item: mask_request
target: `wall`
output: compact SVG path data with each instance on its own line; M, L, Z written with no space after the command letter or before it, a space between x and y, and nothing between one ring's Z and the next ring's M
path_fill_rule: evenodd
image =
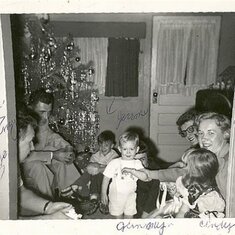
M146 22L146 38L141 40L140 56L139 61L140 61L139 72L139 96L132 98L112 97L108 97L100 96L98 104L98 110L100 117L100 131L107 130L107 129L111 130L115 133L117 138L124 131L129 127L133 126L141 128L146 136L149 136L149 105L150 83L150 66L151 44L151 24L152 19L151 14L67 14L63 15L59 14L51 14L50 17L51 21L57 21L86 22Z

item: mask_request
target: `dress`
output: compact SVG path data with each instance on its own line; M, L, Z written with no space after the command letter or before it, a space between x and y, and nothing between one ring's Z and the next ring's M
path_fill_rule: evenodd
M225 207L225 202L218 188L213 186L209 186L205 189L201 189L200 185L191 185L187 190L182 183L182 177L179 177L176 182L177 190L177 191L182 197L183 202L189 206L189 211L185 213L184 217L187 218L196 218L221 217L219 218L224 217Z
M118 157L119 156L116 151L112 149L109 153L104 156L100 151L97 152L91 156L90 163L97 163L102 165L105 166L113 159ZM91 183L90 184L90 194L99 194L101 193L101 189L103 177L103 173L98 173L98 174L90 176Z
M41 195L50 199L55 196L55 188L61 190L69 186L75 182L80 176L80 174L73 163L69 164L64 164L64 163L51 158L47 152L40 160L27 161L27 157L23 165L23 177L25 186L31 189ZM57 150L61 148L65 148L66 146L71 147L69 143L63 139L60 135L54 132L47 126L43 126L37 134L38 143L34 146L36 151L53 151ZM35 151L31 154L37 154Z
M131 174L122 174L122 169L126 167L129 168L133 168L137 170L139 169L143 169L143 166L140 160L123 160L122 158L114 159L108 164L103 173L105 176L112 179L109 189L109 210L111 215L117 216L123 214L132 216L137 213L136 206L136 195L137 181L139 179Z

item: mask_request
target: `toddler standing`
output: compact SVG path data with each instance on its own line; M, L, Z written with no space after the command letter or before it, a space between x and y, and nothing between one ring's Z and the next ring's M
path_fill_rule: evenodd
M136 192L137 182L138 178L142 180L148 180L146 173L140 171L136 174L137 170L140 170L144 168L140 160L134 159L139 149L139 136L134 132L126 132L120 136L119 141L119 146L118 148L121 154L121 158L114 159L108 164L103 173L104 175L102 186L101 198L101 202L105 205L109 205L109 210L111 215L116 217L120 219L125 218L132 218L137 213L136 206ZM109 194L108 191L108 186L111 179L112 179L109 189Z

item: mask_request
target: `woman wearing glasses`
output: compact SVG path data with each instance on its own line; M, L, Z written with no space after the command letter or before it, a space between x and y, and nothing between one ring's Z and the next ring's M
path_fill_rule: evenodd
M199 113L193 108L191 108L186 112L181 115L178 119L176 123L178 127L179 133L183 138L187 138L185 139L190 142L191 146L196 147L198 147L198 141L197 128L195 124L195 120Z

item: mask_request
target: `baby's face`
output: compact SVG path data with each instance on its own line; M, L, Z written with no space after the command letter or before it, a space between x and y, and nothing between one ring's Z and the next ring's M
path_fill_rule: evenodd
M113 147L113 143L110 141L106 141L99 144L99 150L104 156L108 154L111 150Z
M124 143L122 143L122 144L119 148L120 153L121 151L122 159L127 160L133 160L135 158L137 151L138 153L139 148L134 141L128 141Z

